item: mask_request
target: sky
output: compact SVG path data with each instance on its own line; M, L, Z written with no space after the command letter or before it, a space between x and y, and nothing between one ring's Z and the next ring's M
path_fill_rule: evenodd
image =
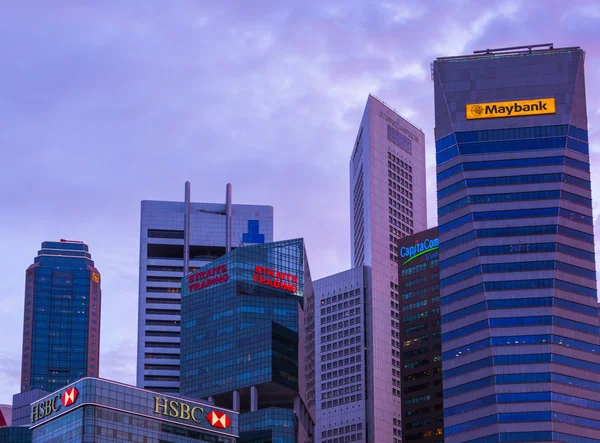
M46 1L23 0L3 4L0 19L0 153L0 237L3 246L0 262L0 403L12 403L12 395L19 391L25 274L43 241L65 239L85 241L102 276L101 377L135 385L137 329L140 200L182 200L185 180L192 182L192 201L223 202L226 182L233 183L233 203L273 205L275 209L275 240L304 237L314 279L350 268L349 159L368 94L375 95L423 130L426 136L428 212L429 228L436 225L433 89L430 64L436 57L469 54L474 50L552 42L556 47L581 46L586 52L586 72L595 226L599 226L600 150L600 1L462 0L420 1L162 0Z

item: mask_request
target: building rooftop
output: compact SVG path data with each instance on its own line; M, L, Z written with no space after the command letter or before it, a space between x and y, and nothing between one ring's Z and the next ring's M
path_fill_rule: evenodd
M573 47L555 48L553 43L546 43L542 44L536 44L520 46L490 49L486 49L474 51L472 55L465 55L445 57L438 57L435 62L457 61L478 59L495 58L511 56L538 55L562 52L571 52L581 50L581 48L577 46Z

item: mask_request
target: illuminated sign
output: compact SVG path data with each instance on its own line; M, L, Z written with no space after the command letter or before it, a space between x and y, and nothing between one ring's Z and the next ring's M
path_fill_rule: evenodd
M92 272L92 281L95 283L99 283L100 281L100 275L98 273L94 272Z
M62 406L67 407L75 403L78 396L78 390L74 387L73 387L63 392L63 394L58 394L39 403L32 406L31 411L31 424L46 417L60 410Z
M214 427L225 429L230 426L231 420L226 413L213 410L204 417L204 408L200 406L192 405L182 401L174 400L163 397L156 397L155 395L154 400L155 405L154 412L168 417L184 420L190 420L196 423L202 423L205 418Z
M194 406L192 407L188 404L182 401L170 400L166 398L154 397L155 403L154 413L161 414L169 417L178 418L184 420L191 420L199 424L203 418L204 409L199 406Z
M408 259L401 265L403 266L412 260L424 254L426 254L438 249L439 245L439 238L433 239L425 239L424 241L420 242L417 240L413 246L405 247L401 247L399 252L401 257L405 257Z
M231 424L230 418L223 412L211 411L206 417L211 425L214 427L225 429Z
M202 271L198 271L188 276L188 289L190 293L196 291L228 281L229 277L227 273L227 265L223 264L208 270Z
M298 290L297 286L298 280L297 276L290 274L284 273L268 268L259 266L255 266L255 271L253 275L254 282L263 285L272 287L276 289L279 289L293 293L296 293Z
M479 119L509 117L535 115L552 114L556 113L556 106L554 98L544 98L546 99L525 100L506 102L494 102L474 104L466 104L466 119Z

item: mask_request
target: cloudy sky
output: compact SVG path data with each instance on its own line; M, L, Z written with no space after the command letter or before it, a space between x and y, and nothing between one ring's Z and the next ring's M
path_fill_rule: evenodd
M466 54L478 49L553 42L556 46L581 46L587 51L586 64L588 108L595 204L599 209L600 163L600 3L596 1L474 1L238 0L150 0L126 1L24 0L3 3L0 21L0 151L0 236L3 248L0 263L0 403L9 403L19 388L25 272L44 240L72 239L86 241L103 278L102 294L101 376L134 384L135 372L140 200L182 200L185 180L191 180L193 201L221 202L225 183L232 182L235 203L267 204L275 206L275 239L305 237L314 278L318 278L350 267L348 160L368 93L373 93L425 131L427 145L429 226L436 225L434 189L433 98L430 64L437 56Z

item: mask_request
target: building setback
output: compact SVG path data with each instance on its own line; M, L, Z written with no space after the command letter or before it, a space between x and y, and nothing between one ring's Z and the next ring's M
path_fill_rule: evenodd
M369 266L371 270L370 281L366 283L371 289L371 296L366 300L367 322L367 349L365 360L367 375L367 421L369 441L400 443L401 439L400 395L398 390L394 396L393 386L400 386L399 374L392 371L390 355L399 348L401 312L390 307L391 302L399 303L398 272L398 239L426 229L425 145L423 132L406 121L385 104L373 96L369 95L350 160L350 204L352 255L352 267Z
M98 375L99 362L100 310L101 305L100 274L95 267L86 244L78 241L61 240L57 242L48 241L42 243L42 248L26 272L22 362L21 379L21 392L39 389L51 392L83 377Z
M597 399L600 388L600 342L597 301L593 222L584 74L584 51L578 47L556 48L549 44L481 51L473 55L437 59L434 64L438 211L439 222L445 441L449 443L542 441L581 442L600 441L600 410Z
M180 347L181 292L181 280L183 276L184 236L184 202L142 201L141 208L139 299L138 323L137 385L151 390L175 394L179 393ZM190 272L225 254L226 249L226 219L223 204L201 203L191 203L190 232ZM240 205L233 204L231 234L233 248L243 245L266 243L273 240L273 210L272 206Z
M240 412L240 442L312 442L314 437L315 382L314 295L303 239L296 239L238 248L192 273L183 282L182 291L181 366L181 394L187 397L201 399L206 398L218 405Z
M399 270L400 302L393 306L402 312L402 324L400 342L400 350L392 353L392 360L401 373L401 387L394 387L395 390L401 390L403 438L405 442L436 443L443 443L443 399L441 349L441 321L439 288L438 231L436 227L399 240Z
M366 282L370 281L370 267L361 266L314 281L315 294L316 376L316 420L315 443L338 443L347 441L360 442L367 442L366 378L365 358L366 335L365 322L365 300L371 296Z

